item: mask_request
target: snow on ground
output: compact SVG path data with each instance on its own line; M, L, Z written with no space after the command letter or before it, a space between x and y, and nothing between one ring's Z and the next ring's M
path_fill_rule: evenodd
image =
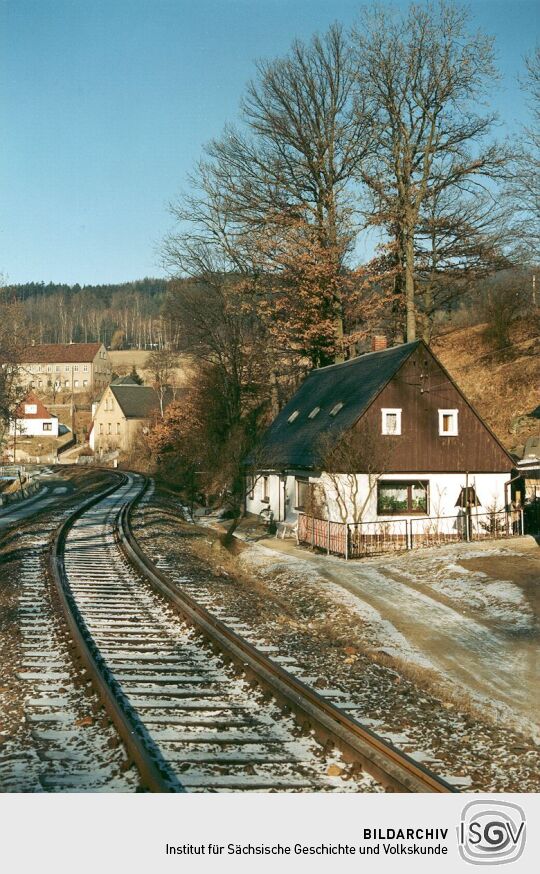
M442 677L489 709L494 717L503 719L534 736L539 736L537 697L538 679L538 631L532 607L519 587L508 580L492 579L482 572L471 572L455 561L465 554L467 560L498 555L497 548L464 551L462 547L445 547L435 555L410 554L350 562L301 549L288 542L265 539L265 545L253 542L241 558L244 564L260 573L280 573L286 568L293 586L298 578L315 587L324 587L358 614L368 625L370 638L389 654L424 667L435 669Z
M496 700L495 706L472 706L466 683L475 681L474 671L467 673L467 659L475 666L470 648L475 634L498 632L509 643L512 637L510 626L494 629L481 610L469 611L428 585L429 577L412 582L399 573L401 555L348 563L297 548L294 543L261 536L261 526L249 521L238 533L247 544L230 553L217 542L214 519L205 519L205 528L180 522L180 508L174 499L156 494L136 517L139 542L188 593L229 626L366 725L442 775L469 791L536 791L538 784L538 750L530 736L531 722ZM448 564L451 558L441 550L425 550L422 554ZM519 583L518 568L511 573L491 578ZM422 616L421 633L413 621L418 608ZM511 554L508 559L522 562L523 556ZM441 655L448 660L447 666L440 663ZM416 563L403 567L412 572ZM434 614L433 629L427 620ZM498 560L489 553L487 562Z

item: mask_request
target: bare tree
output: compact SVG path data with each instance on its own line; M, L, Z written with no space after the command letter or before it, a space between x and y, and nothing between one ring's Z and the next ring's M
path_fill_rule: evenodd
M416 338L416 301L415 248L422 211L428 200L451 188L474 192L501 171L508 156L500 146L486 141L496 120L493 113L480 114L476 109L486 90L496 80L492 40L485 35L468 33L468 11L443 1L438 5L411 5L405 14L395 14L387 7L380 6L364 11L360 24L354 32L358 86L373 111L375 145L369 161L364 163L361 178L371 197L370 222L387 230L393 239L399 271L398 278L405 301L407 340Z
M10 301L0 289L0 449L4 446L9 432L9 427L14 418L16 409L25 396L26 391L20 378L20 370L21 354L24 348L24 318L21 306L15 302Z
M340 275L347 252L355 239L353 182L369 145L369 127L366 107L360 106L361 94L353 97L354 77L350 49L340 27L335 24L324 36L315 36L308 45L296 40L286 58L258 63L257 78L248 87L242 108L243 131L228 127L221 138L210 143L193 179L193 193L171 207L176 218L192 227L186 233L170 235L165 245L166 257L190 275L198 275L211 264L214 271L232 270L243 275L282 270L282 262L272 260L272 252L281 253L283 238L303 223L314 229L318 246L326 248L333 258L335 276ZM343 304L340 285L336 283L332 305L336 345L341 355L343 330Z
M145 365L150 371L153 377L154 387L159 397L160 413L162 418L164 414L164 408L166 396L171 388L175 378L175 372L178 365L178 355L174 352L168 349L160 349L154 351L149 355Z
M327 507L331 502L336 506L341 522L350 521L351 515L354 522L360 522L373 494L381 475L389 470L395 445L393 438L388 437L383 440L371 424L361 422L351 429L346 431L336 443L334 436L327 434L322 436L319 445L320 466L324 473L320 486L325 489L325 500ZM320 490L312 499L319 507L324 502ZM367 475L367 489L363 488L362 475ZM325 488L325 478L331 487Z
M526 60L526 75L521 84L527 96L533 125L524 127L521 145L512 166L507 193L516 212L516 227L528 251L522 253L530 260L537 261L540 256L540 45L536 46L535 52Z

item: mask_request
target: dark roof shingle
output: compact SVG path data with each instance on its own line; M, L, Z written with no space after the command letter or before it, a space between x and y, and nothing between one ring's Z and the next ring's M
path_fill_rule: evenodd
M111 384L110 389L118 402L124 414L128 418L150 418L160 410L159 399L157 392L151 386L145 386L125 384Z
M414 341L381 351L366 354L342 363L314 370L309 374L290 401L282 410L264 434L259 448L249 455L246 463L271 469L300 468L315 468L319 462L318 451L322 437L328 435L337 442L342 433L352 426L422 341ZM329 415L339 402L343 405L335 416ZM308 417L316 407L320 408L313 418ZM289 423L289 418L297 411L297 416Z

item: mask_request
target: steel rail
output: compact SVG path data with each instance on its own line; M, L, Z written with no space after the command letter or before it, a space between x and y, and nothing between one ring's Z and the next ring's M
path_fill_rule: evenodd
M92 507L114 492L129 480L125 475L115 472L116 482L86 501L59 526L52 538L49 556L49 568L74 645L107 712L124 743L130 757L138 769L144 787L153 792L168 792L179 791L179 787L173 785L148 749L148 745L138 723L130 709L122 705L122 700L117 693L115 682L103 661L96 646L87 630L70 590L66 574L63 556L64 548L67 536L74 523Z
M185 619L246 675L271 693L283 706L292 711L303 725L312 729L320 743L336 745L347 761L357 763L390 791L447 793L458 791L455 787L382 738L335 705L326 700L315 691L262 653L232 630L189 595L181 591L151 560L141 548L131 528L131 515L149 485L146 478L143 488L130 502L125 504L117 518L116 536L120 546L133 567L149 581L155 589L177 608Z

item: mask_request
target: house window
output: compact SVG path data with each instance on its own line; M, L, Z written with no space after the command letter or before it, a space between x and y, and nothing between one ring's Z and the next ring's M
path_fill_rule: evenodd
M79 380L74 380L73 384L75 388L78 388L79 386Z
M42 388L42 380L38 380L38 388Z
M78 371L79 367L78 369L78 365L74 365L73 369L74 371Z
M47 372L52 372L52 365L47 365Z
M291 423L295 421L299 414L299 410L295 410L288 418L288 422Z
M309 480L304 478L296 478L295 483L295 488L296 492L295 497L295 510L304 510L308 504L309 500L309 486L310 488Z
M117 435L119 435L121 431L121 427L120 423L117 423L116 427L116 431Z
M37 405L35 404L25 404L24 409L25 414L36 414L37 412Z
M88 385L88 380L83 380L83 387L87 387Z
M429 485L428 481L379 481L377 488L377 515L393 515L426 514L428 510L428 503Z
M382 408L381 412L382 414L382 435L401 435L401 416L402 410L393 408Z
M264 502L269 502L269 476L262 476L261 495L261 500Z
M344 406L343 402L338 402L330 411L329 415L334 416L336 416L343 407Z
M439 436L458 436L458 409L439 409L438 413L439 419Z
M69 386L69 380L65 380L64 384L65 388L68 388Z
M60 365L55 365L55 372L59 372L61 368L60 369Z
M88 365L86 364L83 366L83 370L84 372L88 372Z
M108 433L109 435L112 434L112 423L109 422L108 425Z
M252 500L254 496L254 477L250 474L246 479L246 483L247 497Z
M104 429L103 423L100 423L99 428L99 432L102 436L103 432L103 427Z
M48 422L44 422L43 425L43 431L52 431L52 423Z
M65 365L64 370L67 372L69 372L69 365Z
M313 419L316 417L320 410L320 407L316 406L309 414L308 417L309 419Z

